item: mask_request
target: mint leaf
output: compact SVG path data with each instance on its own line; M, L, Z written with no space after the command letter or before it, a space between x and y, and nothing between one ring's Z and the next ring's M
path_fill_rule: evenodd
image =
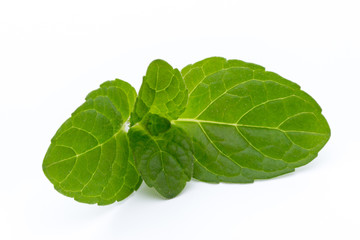
M176 119L185 109L188 97L188 93L183 79L180 73L177 69L173 69L169 64L162 60L155 60L149 65L136 101L134 111L131 116L131 127L129 133L130 144L134 157L137 168L145 182L148 186L153 187L162 195L167 198L172 198L179 194L186 184L191 178L193 166L192 145L190 139L183 130L171 125L170 120Z
M119 201L125 198L138 188L141 183L141 179L135 167L129 147L128 138L124 127L134 105L136 93L132 86L118 79L103 83L100 88L90 93L86 98L86 102L82 104L60 128L52 139L51 144L45 156L43 163L43 170L45 174L59 192L80 202L104 205Z
M146 183L149 187L153 187L163 196L167 198L172 198L176 196L182 191L186 184L186 182L190 180L192 175L193 163L192 147L191 140L183 130L175 126L173 126L165 132L155 135L151 135L151 132L144 128L147 124L137 124L129 130L130 145L133 152L137 168ZM159 120L157 123L162 124L167 124L163 127L158 126L157 128L167 128L169 125L164 121ZM151 117L147 119L153 119ZM157 118L158 116L153 117Z
M194 147L194 178L208 182L251 182L255 179L262 179L269 178L293 171L297 167L306 164L316 157L321 148L325 145L330 136L330 129L326 120L321 113L321 109L314 99L300 89L298 85L274 73L266 71L263 67L237 60L227 60L223 58L213 57L185 67L182 72L187 87L189 91L189 97L186 109L178 119L171 122L185 130L192 139Z
M178 69L174 69L166 62L162 60L154 60L150 64L144 77L138 97L136 101L134 111L131 116L131 125L133 125L141 120L148 112L162 116L170 120L178 118L178 117L185 109L188 97L188 93L183 79Z

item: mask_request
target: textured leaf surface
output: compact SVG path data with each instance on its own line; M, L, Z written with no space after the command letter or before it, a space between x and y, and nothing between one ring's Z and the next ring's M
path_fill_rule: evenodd
M184 129L193 140L195 161L194 166L194 177L200 180L210 182L251 182L255 179L269 178L293 171L297 167L306 164L316 157L321 148L325 145L330 136L330 130L326 120L321 113L321 109L317 103L296 84L274 73L266 71L263 67L237 60L228 60L218 57L214 57L189 65L182 70L182 74L189 92L189 97L186 109L180 117L172 123Z
M184 81L178 69L174 69L166 62L162 60L154 60L149 66L143 80L135 106L134 111L131 117L131 126L138 122L149 112L155 114L157 114L170 120L175 119L184 111L188 97L188 93L185 87Z
M192 146L189 138L183 130L171 125L169 120L177 119L180 114L184 111L187 103L188 93L183 79L180 73L177 69L173 69L168 63L162 60L155 60L149 65L136 101L134 111L131 116L131 127L129 133L129 137L137 168L147 185L154 188L162 195L167 198L172 198L179 194L191 178L193 166Z
M129 147L127 134L124 130L126 122L134 105L136 94L135 90L127 83L117 79L103 83L100 88L87 95L86 100L58 130L52 140L43 162L43 170L48 179L53 183L55 188L63 194L81 202L103 205L122 200L132 193L141 183L141 179L135 167Z
M171 126L166 132L160 133L156 136L151 135L144 125L138 124L131 128L129 132L130 145L133 152L137 168L146 183L149 187L153 187L163 196L167 198L173 198L181 192L185 186L187 181L191 179L193 167L193 160L191 140L183 130L175 126ZM164 121L159 120L154 122L164 125Z

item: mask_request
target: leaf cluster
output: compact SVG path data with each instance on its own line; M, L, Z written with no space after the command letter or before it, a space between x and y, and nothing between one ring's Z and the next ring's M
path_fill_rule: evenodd
M298 85L258 65L237 60L228 60L218 57L212 57L187 66L181 72L162 60L155 60L149 65L138 95L133 87L126 82L118 79L106 82L87 96L84 103L65 121L53 137L43 162L43 171L57 191L80 202L104 205L123 200L137 189L143 181L166 198L172 198L178 195L192 178L207 182L251 183L256 179L267 179L291 172L313 160L330 138L330 128L315 100L301 89Z

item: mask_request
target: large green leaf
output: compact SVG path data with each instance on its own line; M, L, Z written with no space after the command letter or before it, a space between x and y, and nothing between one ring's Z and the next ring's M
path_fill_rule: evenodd
M321 148L325 145L330 136L330 129L326 120L321 113L321 109L317 103L296 84L272 72L265 71L263 67L237 60L227 60L223 58L212 57L188 66L181 71L189 92L189 97L186 109L178 119L171 122L184 129L192 139L194 147L194 178L208 182L251 182L255 179L269 178L293 171L297 167L306 164L316 157Z
M138 188L141 183L141 179L135 167L129 147L128 138L125 130L126 122L134 105L136 94L135 90L127 83L118 79L103 83L100 88L90 93L86 98L86 102L80 106L60 128L52 139L51 144L45 156L43 163L43 170L48 179L53 183L55 188L63 194L81 202L103 205L119 201L125 198Z
M153 187L162 195L167 198L171 198L179 194L186 184L191 178L193 166L192 145L190 139L183 130L171 125L169 120L177 119L178 117L185 109L188 97L188 93L183 79L180 73L177 69L173 69L169 64L162 60L155 60L149 65L136 101L134 111L131 116L131 127L129 133L130 144L134 157L137 168L145 182L148 186Z

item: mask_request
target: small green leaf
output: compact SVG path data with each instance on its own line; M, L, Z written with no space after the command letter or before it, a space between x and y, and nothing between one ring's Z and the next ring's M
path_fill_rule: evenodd
M131 128L129 132L130 145L135 159L136 166L144 180L149 187L154 187L160 194L166 198L172 198L176 196L182 191L186 184L186 182L190 180L192 175L193 163L192 147L191 140L183 130L175 126L171 126L167 131L156 135L151 135L141 124L137 124Z
M141 180L135 166L129 147L128 138L124 129L127 120L134 105L136 94L135 90L127 83L118 79L103 83L100 88L90 93L86 98L86 102L80 106L60 128L52 139L51 144L45 156L43 163L43 170L45 174L59 192L80 202L89 203L96 203L100 205L105 205L124 199L140 186Z
M148 112L162 116L170 120L178 118L178 117L185 109L188 97L188 93L183 79L178 69L174 69L166 62L162 60L154 60L149 66L146 73L146 76L144 76L139 95L136 101L134 111L131 116L131 126L140 121Z
M297 167L304 165L314 159L330 137L330 129L326 120L322 114L320 106L296 84L272 72L265 71L263 67L237 60L228 60L218 57L213 57L187 66L181 71L189 92L189 97L186 109L178 119L171 122L186 131L193 141L195 162L194 167L194 178L208 182L251 182L255 179L269 178L293 171Z

